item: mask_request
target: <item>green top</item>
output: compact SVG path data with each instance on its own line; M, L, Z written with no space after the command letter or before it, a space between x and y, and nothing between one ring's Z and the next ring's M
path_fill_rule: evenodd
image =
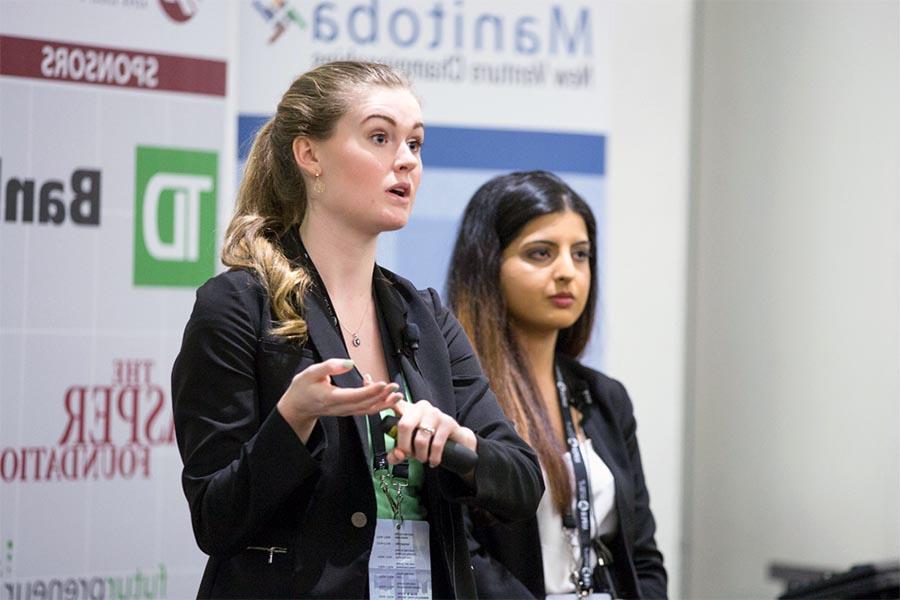
M382 488L382 477L386 473L373 471L372 450L372 433L369 427L369 454L368 459L377 506L377 519L394 519L394 512L391 505L395 502L398 496L398 489L402 489L402 495L399 507L399 514L405 520L425 520L426 508L420 504L420 494L424 479L424 465L419 461L412 458L408 459L409 465L409 475L408 479L387 474L385 481L388 485L388 493L392 496L389 500ZM395 440L384 433L384 440L386 452L390 453L395 446ZM406 401L411 402L409 390L403 379L403 390ZM381 417L396 415L392 408L380 412ZM390 465L388 471L393 472L394 465ZM404 487L397 484L406 484Z

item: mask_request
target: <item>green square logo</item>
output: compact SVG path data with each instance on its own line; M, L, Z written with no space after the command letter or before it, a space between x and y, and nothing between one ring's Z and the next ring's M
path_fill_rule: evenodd
M216 246L215 239L218 161L216 153L210 152L140 146L136 150L134 257L133 281L135 286L176 286L197 287L215 274Z

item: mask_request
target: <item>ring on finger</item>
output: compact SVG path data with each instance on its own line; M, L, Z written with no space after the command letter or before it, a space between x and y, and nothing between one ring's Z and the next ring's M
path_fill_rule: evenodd
M421 431L427 432L429 435L434 436L436 430L431 427L425 426L420 426L419 429Z

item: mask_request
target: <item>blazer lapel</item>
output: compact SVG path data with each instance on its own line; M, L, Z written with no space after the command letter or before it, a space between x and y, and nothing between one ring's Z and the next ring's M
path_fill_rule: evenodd
M379 267L376 267L374 281L375 293L385 319L394 353L397 358L408 387L412 401L425 398L433 402L432 395L426 381L420 372L416 356L417 350L407 338L410 323L408 319L409 307L407 302Z
M430 389L422 375L412 361L401 353L400 358L401 369L406 380L410 392L411 400L414 402L420 399L426 399L435 404L435 400L432 396Z
M308 293L305 298L305 307L304 316L307 322L309 336L323 360L334 358L349 359L344 343L316 293ZM336 386L346 388L354 388L363 386L362 378L356 369L352 369L346 373L330 377ZM365 416L353 416L363 449L369 446L367 423Z
M591 404L583 407L584 417L580 424L590 440L593 447L597 453L610 470L614 478L616 487L615 498L616 509L619 517L620 525L628 534L624 536L625 541L632 538L633 524L629 517L633 509L627 499L631 497L632 489L627 469L623 468L623 458L612 450L606 442L607 439L619 439L621 435L610 430L610 424L604 419L603 412L596 403L602 400L595 398ZM627 551L631 552L630 543Z
M628 518L632 508L626 500L632 495L632 485L629 474L627 453L622 446L612 446L606 441L624 439L622 433L618 431L606 399L599 394L593 393L591 384L583 375L579 374L573 365L563 362L564 366L572 378L570 388L578 402L578 408L582 414L580 425L591 442L595 451L610 470L615 480L615 501L620 520L620 526L631 532L632 524Z

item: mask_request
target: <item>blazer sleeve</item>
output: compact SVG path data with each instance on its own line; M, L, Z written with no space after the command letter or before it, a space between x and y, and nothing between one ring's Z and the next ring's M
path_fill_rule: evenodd
M440 468L441 487L448 499L481 507L502 521L515 521L533 517L543 493L544 484L535 452L518 436L497 402L464 330L452 313L443 306L436 291L428 289L437 323L441 330L449 353L457 421L476 432L478 461L475 471L475 492L456 475Z
M173 410L177 441L184 465L181 482L189 504L193 529L199 548L209 555L229 555L242 550L248 538L275 513L280 503L318 468L307 449L277 410L261 415L258 401L255 369L258 337L262 324L263 288L249 272L231 271L213 278L198 290L194 308L185 330L181 350L174 364L172 375Z
M640 588L640 597L652 599L667 598L667 576L663 563L663 558L655 542L655 520L650 508L649 494L644 477L641 458L637 437L637 425L633 410L633 405L624 386L616 380L609 380L614 386L614 393L625 408L620 424L624 437L630 465L634 491L633 506L634 539L632 549L632 557Z
M482 523L475 525L471 507L464 510L464 519L468 549L479 599L509 599L513 598L522 600L543 599L544 595L539 583L543 581L543 574L540 553L540 542L537 536L524 535L518 531L503 530L507 527L522 526L525 522L509 525L498 525L490 529L500 528L504 546L516 555L515 566L530 570L531 578L527 583L519 578L500 558L492 554L498 551L495 544L493 548L488 548L482 541L480 533L486 533L487 527ZM536 519L534 525L536 531Z

